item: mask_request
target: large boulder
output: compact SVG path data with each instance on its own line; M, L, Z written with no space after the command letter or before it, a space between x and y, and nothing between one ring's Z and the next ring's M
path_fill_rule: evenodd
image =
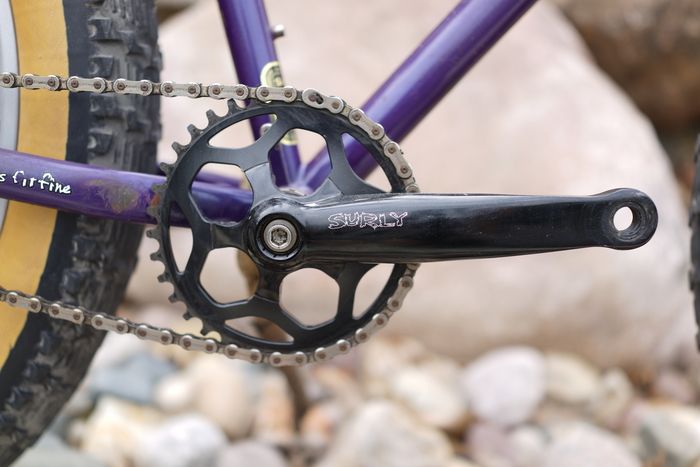
M646 366L670 361L681 348L689 348L694 333L686 278L688 241L684 210L667 160L647 119L593 62L575 30L554 7L539 3L482 61L402 144L422 189L427 192L479 192L570 195L593 194L617 187L635 187L648 193L658 205L660 220L656 236L643 248L627 252L593 249L516 258L480 260L424 265L418 272L415 286L402 309L383 332L414 335L436 351L465 360L497 346L520 344L576 353L600 365ZM272 22L285 20L289 36L277 43L287 82L299 87L312 86L341 96L359 105L448 11L449 4L416 1L375 2L358 9L353 3L327 3L315 0L301 9L288 2L269 4ZM211 22L217 2L207 0L164 26L161 45L167 58L164 79L214 81L235 80L221 25ZM204 111L217 102L164 99L163 103L164 129L163 158L172 158L169 142L187 139L186 124L205 125ZM142 302L164 301L171 288L153 285L162 267L149 262L147 255L156 248L151 240L143 246L143 259L129 290L130 299ZM310 280L307 286L284 290L299 300L307 299L312 311L321 293L317 282ZM230 289L234 260L219 262L214 275L220 290ZM229 137L243 136L248 128L240 125Z
M590 48L600 66L618 82L655 124L664 129L677 129L694 123L696 127L700 117L700 50L697 45L700 40L700 3L694 0L554 0L573 22Z

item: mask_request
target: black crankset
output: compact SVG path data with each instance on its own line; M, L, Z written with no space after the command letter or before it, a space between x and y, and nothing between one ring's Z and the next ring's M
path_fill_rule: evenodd
M642 192L623 188L587 197L552 197L489 195L447 195L406 193L414 188L413 178L405 178L385 151L387 139L376 140L343 115L311 107L299 101L263 103L255 101L243 109L230 102L228 115L219 117L209 112L210 125L204 130L191 129L192 141L186 146L177 148L178 160L166 169L167 183L160 188L157 235L161 248L154 256L163 261L167 270L161 279L174 283L174 298L185 302L189 314L201 318L204 324L203 332L217 331L224 342L268 352L307 353L340 343L346 347L361 342L372 323L381 325L400 304L401 287L410 285L415 263L528 254L597 246L619 249L638 248L651 238L658 222L654 203ZM303 129L320 135L326 140L332 168L328 177L316 191L301 194L275 187L268 157L269 152L293 129ZM209 163L235 165L243 171L253 193L252 207L244 218L236 222L219 220L198 208L190 188L201 167ZM280 305L280 286L286 275L302 268L316 268L337 281L340 293L334 317L313 327L302 323ZM231 303L218 303L202 287L199 278L207 256L214 249L233 247L246 253L255 263L260 278L252 298ZM380 165L393 190L386 194L357 177L348 163L343 144L343 134L357 139ZM252 145L239 149L215 147L209 141L221 131L241 121L273 113L275 117L267 132ZM393 263L393 271L381 293L363 313L353 314L356 289L363 276L378 263ZM179 210L193 231L193 247L185 268L177 268L170 236L171 217ZM289 336L288 340L274 341L247 333L233 325L235 319L252 317L272 322ZM626 207L632 212L632 223L622 231L615 227L615 213Z

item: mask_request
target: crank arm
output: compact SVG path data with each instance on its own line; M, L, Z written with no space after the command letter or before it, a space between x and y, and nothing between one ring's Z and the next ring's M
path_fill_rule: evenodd
M617 189L592 196L578 197L484 195L392 194L363 195L332 204L325 204L304 208L298 220L302 231L303 245L300 253L310 261L350 261L380 263L412 263L531 254L589 247L603 247L623 250L641 247L652 237L657 225L657 210L651 199L639 190ZM613 220L617 211L626 207L631 210L633 219L630 227L621 231L616 228Z

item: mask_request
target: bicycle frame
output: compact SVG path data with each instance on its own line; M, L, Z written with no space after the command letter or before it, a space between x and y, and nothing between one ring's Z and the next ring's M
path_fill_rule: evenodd
M537 0L462 0L362 107L372 119L381 123L394 140L400 141L419 123L440 100ZM75 212L129 222L151 223L155 221L146 211L155 201L151 186L164 181L162 176L108 170L81 164L52 160L0 148L0 197ZM220 10L240 82L252 86L260 85L263 72L277 61L274 40L262 0L219 0ZM277 180L295 188L311 190L319 186L331 169L326 154L318 154L307 166L302 166L295 145L281 145L279 153L271 156L271 164ZM231 184L219 184L203 179L194 184L192 190L203 210L220 218L239 220L247 211L252 198L250 193ZM356 173L365 177L376 167L375 161L358 142L352 140L346 147L348 158ZM251 121L253 134L258 138L261 125L267 122L264 118Z

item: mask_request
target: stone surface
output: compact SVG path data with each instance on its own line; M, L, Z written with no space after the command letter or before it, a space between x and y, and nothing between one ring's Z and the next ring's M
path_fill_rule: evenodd
M349 411L345 406L337 402L331 401L326 401L314 405L305 412L300 424L300 433L305 443L316 448L322 448L329 444L337 432L338 428L349 416Z
M481 467L463 458L459 457L455 457L449 461L448 462L445 467Z
M549 353L545 356L546 368L546 377L547 395L557 401L570 404L584 404L591 400L599 389L600 378L597 369L581 359L571 354Z
M697 394L695 389L687 376L676 370L668 368L662 370L655 378L652 387L653 393L658 397L670 399L683 404L692 404L697 398Z
M123 336L112 333L107 333L102 343L92 360L90 368L93 372L101 368L117 366L126 360L135 355L147 352L148 348L148 343L139 339L132 335Z
M331 398L336 400L340 403L349 408L357 407L362 401L362 391L358 383L356 375L346 369L336 366L334 361L334 365L321 365L308 368L308 379L314 382L317 386L315 395L313 395L314 389L310 387L309 394L318 399L326 399Z
M160 381L155 390L154 401L157 406L162 410L169 413L176 413L185 411L193 406L196 394L196 388L193 380L186 373L182 373L174 374L164 378Z
M127 466L131 465L133 453L140 441L149 437L157 425L163 419L161 415L152 409L136 405L110 397L101 398L86 424L82 436L81 450L110 466Z
M286 379L282 373L277 371L271 371L266 373L262 381L252 429L252 436L262 441L275 445L288 446L293 443L295 434L294 408L289 386Z
M260 367L256 368L251 364L240 361L233 361L223 358L218 355L200 357L186 371L195 384L195 393L194 408L221 427L228 436L233 439L241 438L249 433L252 427L255 416L255 409L260 387Z
M369 402L356 412L341 430L323 459L318 463L318 467L356 467L372 465L374 467L410 467L446 465L453 457L452 449L446 436L440 432L424 425L408 414L396 404L378 400Z
M545 434L538 428L531 426L525 426L519 427L510 432L501 427L480 422L468 430L466 450L474 460L484 467L541 467L546 444Z
M142 352L133 355L116 365L99 368L91 373L88 383L88 390L95 396L110 395L142 404L148 405L153 402L155 387L160 380L175 371L175 366L170 362L146 352Z
M79 452L71 448L64 443L57 437L49 433L42 436L37 443L25 452L13 465L13 467L102 467L108 465L95 458L84 453Z
M648 408L642 416L642 422L640 434L640 440L644 457L648 459L658 459L660 455L665 461L665 465L669 467L678 467L693 466L700 461L700 411L694 408L671 405L664 405Z
M361 356L360 367L360 378L367 393L373 396L384 396L388 394L392 378L397 372L406 367L418 364L430 353L424 345L415 339L398 337L389 339L381 338L373 339L358 348Z
M635 396L635 391L631 383L625 373L618 369L613 369L604 373L597 391L592 400L589 408L594 419L599 423L612 428L618 427L623 421L623 417L632 404Z
M545 368L544 359L540 353L533 349L522 347L513 347L490 352L482 356L466 367L461 377L461 384L464 395L468 401L470 409L478 418L497 425L510 426L526 421L533 413L545 396Z
M590 0L583 2L575 0L555 0L580 31L600 66L614 78L633 98L637 104L656 124L665 129L676 129L689 124L695 126L700 118L700 55L696 46L700 40L700 4L694 0Z
M466 361L495 346L524 344L576 353L596 364L619 366L653 365L671 360L679 348L692 348L690 299L686 284L688 238L685 215L668 162L650 125L624 94L594 65L576 32L552 6L539 2L402 144L422 189L427 192L467 192L561 194L591 194L626 185L648 192L662 214L655 237L642 249L623 252L599 249L514 258L423 265L404 306L384 332L416 336L434 350ZM273 22L284 19L289 35L277 43L287 81L299 87L312 86L360 104L452 6L450 2L393 1L375 3L361 10L351 3L332 5L315 0L306 5L315 15L307 15L290 2L276 2L268 7ZM164 26L160 40L167 59L164 79L210 82L234 79L228 49L210 44L225 44L223 29L210 18L216 14L216 1L205 1ZM171 99L163 101L164 129L161 158L170 160L174 156L168 145L174 140L187 140L186 124L204 125L207 107L221 112L223 103ZM151 239L143 244L140 265L128 292L131 299L141 303L165 302L171 287L154 283L160 267L146 256L157 248ZM235 269L228 261L217 265L220 287L237 287L244 282L232 279ZM337 24L351 24L359 33L347 48L347 35L339 32ZM289 291L301 300L308 290L321 293L313 281L307 287ZM230 137L245 140L247 128L240 127Z
M423 421L430 426L449 431L456 432L463 428L467 420L468 414L466 399L460 394L458 386L458 375L457 371L447 377L441 377L427 367L409 367L400 371L393 377L389 391L389 396L396 401L406 406Z
M151 467L155 466L170 467L208 467L212 465L218 453L226 445L226 438L223 432L209 420L198 414L186 414L171 418L159 426L147 437L140 440L134 453L134 467Z
M578 422L556 427L552 432L552 441L545 451L542 467L588 467L592 466L605 467L641 467L641 463L623 443L620 439L611 433L582 422Z
M221 450L217 458L215 466L220 467L250 466L261 467L285 467L289 465L285 458L280 453L280 452L269 445L256 441L242 441L230 445Z

